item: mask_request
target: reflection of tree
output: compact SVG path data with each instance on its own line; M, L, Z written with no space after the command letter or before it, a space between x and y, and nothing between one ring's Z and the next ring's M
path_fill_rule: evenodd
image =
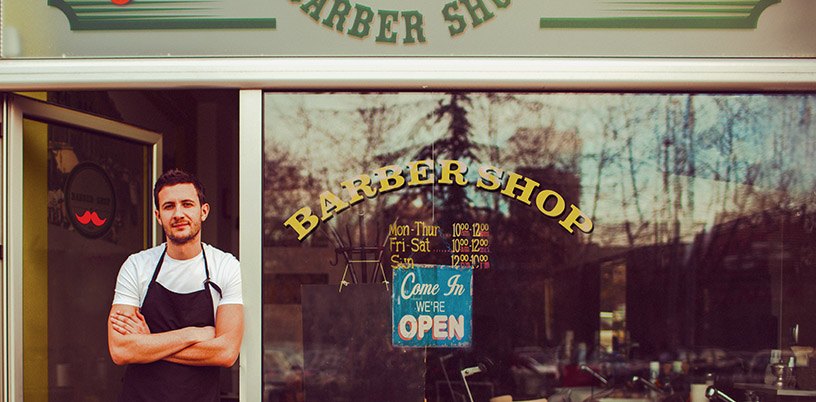
M402 165L414 159L459 160L468 165L472 180L479 160L510 172L523 168L548 168L560 173L570 172L580 179L582 199L572 200L590 215L598 229L587 239L600 244L638 245L671 243L681 238L687 240L716 215L720 220L812 196L816 173L800 168L816 150L812 119L812 97L788 96L629 95L586 95L456 94L403 95L343 95L350 105L313 107L303 96L293 96L296 106L280 116L291 131L271 141L279 148L267 153L267 159L284 158L278 166L292 166L292 171L267 177L280 191L266 192L275 210L291 201L278 215L291 214L295 198L314 207L320 191L330 190L343 197L339 182L389 164ZM368 217L379 215L387 205L386 223L392 221L397 210L405 218L431 219L433 209L453 219L476 218L498 223L507 216L513 201L497 192L475 191L471 186L431 185L403 188L397 193L379 195L353 207L364 210ZM357 219L347 212L333 222L336 226ZM291 193L297 185L300 199Z
M659 219L666 224L656 226L656 243L675 241L680 239L682 222L693 217L694 203L693 179L694 175L694 153L695 145L694 134L695 116L693 108L693 96L685 96L685 102L680 97L668 96L664 106L664 129L656 132L658 144L658 164L662 177L662 190L661 194L664 198L660 212Z
M581 192L578 168L582 143L574 130L563 130L556 128L554 124L532 128L526 127L518 128L508 140L504 150L505 168L539 183L538 191L546 189L555 191L565 199L577 201L580 197ZM524 260L532 266L549 269L563 264L571 258L570 254L578 243L577 238L562 233L564 229L557 225L551 225L535 206L528 206L512 200L500 194L496 194L505 205L492 211L490 223L501 235L491 240L491 244L497 245L499 250L526 250L517 260ZM553 247L541 247L544 243Z
M271 126L272 132L268 132L265 142L264 175L264 238L267 245L300 244L282 224L295 210L295 206L310 206L315 214L320 215L319 194L324 191L331 191L341 198L347 199L346 192L339 186L340 182L362 174L368 174L391 158L400 155L404 150L389 151L388 139L401 121L406 108L392 107L385 98L374 95L351 96L349 103L357 107L347 107L342 112L333 107L309 105L306 97L297 97L292 112L274 112L277 123ZM357 227L358 213L343 213L321 224L342 228L338 232L346 234L345 226ZM354 210L365 212L367 225L376 218L384 200L378 197L356 205ZM323 231L317 231L307 239L307 244L317 242L324 245L327 240ZM283 126L289 128L290 132L281 132ZM350 236L344 236L344 242L350 242ZM375 235L374 230L368 230L367 234Z
M557 129L551 122L548 126L532 128L525 127L517 129L515 134L508 140L507 151L515 164L522 166L551 166L561 171L578 173L578 161L580 157L581 141L573 130L565 131Z
M557 127L551 113L551 107L538 98L514 94L489 93L484 95L471 95L473 108L471 114L477 117L481 117L482 123L475 128L482 138L480 153L488 163L503 169L529 168L543 166L577 173L577 162L580 158L581 141L577 136L575 130L564 130ZM472 194L474 204L479 208L478 216L504 235L493 240L493 244L512 243L513 231L508 225L506 217L511 200L497 192L476 192ZM505 137L512 132L509 139Z
M811 97L713 97L705 101L716 111L715 124L700 132L697 151L694 160L697 164L696 177L713 180L720 184L716 190L716 203L708 206L719 212L720 219L727 220L737 216L783 205L794 199L801 199L813 190L812 172L807 169L801 169L802 162L812 157L807 154L808 146L813 147L813 128L809 121Z
M590 216L593 221L608 219L603 211L617 207L621 216L618 217L621 230L616 231L616 242L622 242L621 238L625 235L626 242L630 245L640 242L647 234L651 219L645 212L645 204L648 199L649 165L648 139L643 134L648 132L649 123L654 120L656 112L655 97L647 97L638 102L631 102L626 96L619 95L602 98L602 102L595 104L589 119L596 122L595 126L598 133L592 142L589 150L585 150L582 155L586 167L591 167L591 171L585 178L592 181L592 201L584 206L591 209ZM630 216L630 208L635 208L635 221ZM593 240L594 234L589 234L589 243ZM588 133L581 133L583 137L589 137Z
M809 158L807 150L814 148L813 126L810 120L812 97L702 96L698 95L644 96L602 96L590 103L586 118L578 118L585 122L596 120L595 125L583 124L578 134L589 147L583 150L580 162L585 187L589 188L584 205L598 226L596 241L602 244L621 244L623 240L629 245L662 244L688 239L716 214L720 222L806 197L814 188L814 173L800 167ZM616 204L620 206L612 216L608 213Z
M304 162L294 157L289 151L278 146L267 146L264 161L263 187L264 205L264 245L271 245L298 244L297 239L289 233L282 231L283 223L288 217L286 213L292 210L293 206L302 204L304 200L312 200L317 198L319 186L315 185L316 179L303 167Z
M816 151L816 140L812 123L811 98L794 96L781 96L773 98L775 102L768 106L766 113L777 118L783 129L769 129L770 138L767 145L772 151L772 157L763 163L756 173L757 181L767 183L769 188L777 190L777 194L782 195L793 193L804 194L811 193L815 184L813 170L804 170L799 167L801 160L811 159ZM762 203L771 205L782 203L788 203L788 199L766 199Z
M437 106L428 116L437 123L447 119L447 128L446 135L421 148L415 157L419 160L432 160L436 161L444 159L459 161L466 164L471 161L477 162L478 158L476 154L480 148L473 140L472 127L468 117L468 112L465 107L471 104L470 98L464 94L454 93L449 95L448 103L441 99ZM463 221L469 216L467 209L471 204L464 188L455 184L446 186L439 186L435 189L422 188L422 191L436 191L438 198L434 201L439 207L444 216L442 222L450 223Z
M713 144L724 160L719 161L725 166L714 170L715 179L724 181L725 186L722 200L722 209L726 211L729 198L729 190L733 193L733 200L738 206L741 211L745 205L738 205L744 201L732 185L745 182L748 177L747 160L739 157L738 145L745 140L750 126L742 130L740 126L746 124L753 116L746 100L731 101L727 98L718 98L714 100L719 110L721 124L714 140Z

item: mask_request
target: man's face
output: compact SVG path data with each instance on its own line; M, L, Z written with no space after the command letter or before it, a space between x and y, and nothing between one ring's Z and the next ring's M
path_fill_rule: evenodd
M209 210L209 204L201 205L194 185L189 183L163 187L158 194L159 208L156 212L156 218L164 229L168 242L181 245L195 239L200 235L201 223L207 217Z

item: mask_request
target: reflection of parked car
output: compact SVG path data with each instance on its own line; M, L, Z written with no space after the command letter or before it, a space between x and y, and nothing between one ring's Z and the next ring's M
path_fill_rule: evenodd
M271 402L294 402L299 400L298 395L302 389L302 369L303 365L297 354L291 353L282 350L272 349L264 351L263 364L263 370L264 390L265 400Z
M351 386L348 377L348 373L351 372L353 363L344 352L332 347L326 347L305 352L304 360L305 362L305 367L303 375L306 389L318 394L342 391L344 393L352 392L347 389Z
M734 374L744 372L748 363L738 353L725 351L724 349L711 347L712 348L701 348L687 353L692 371L699 374L712 373L729 373Z
M529 348L517 348L514 352L511 369L512 375L516 388L517 393L526 397L536 397L548 395L554 386L558 383L560 376L558 366L557 351L553 349L546 350L538 347L533 347Z

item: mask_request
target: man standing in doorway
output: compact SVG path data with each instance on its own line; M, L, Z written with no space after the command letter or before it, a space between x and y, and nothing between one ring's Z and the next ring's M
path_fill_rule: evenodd
M172 170L163 174L157 181L154 188L155 216L165 233L167 243L129 256L120 269L107 327L109 350L115 365L127 365L119 401L188 401L219 401L219 367L231 367L237 358L242 338L244 324L239 261L235 257L201 242L201 223L207 219L210 208L206 201L203 187L196 177L178 170Z

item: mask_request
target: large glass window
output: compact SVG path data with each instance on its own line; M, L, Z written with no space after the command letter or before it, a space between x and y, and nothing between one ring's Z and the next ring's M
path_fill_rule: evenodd
M816 345L814 314L816 198L816 125L813 120L816 97L808 95L427 93L373 94L303 94L267 93L264 98L264 159L263 376L265 401L464 401L483 401L506 394L516 401L544 397L582 402L588 398L688 399L694 384L712 380L718 389L741 400L748 390L764 396L777 380L768 364L782 361L784 388L816 389L816 376L807 365L808 347Z

